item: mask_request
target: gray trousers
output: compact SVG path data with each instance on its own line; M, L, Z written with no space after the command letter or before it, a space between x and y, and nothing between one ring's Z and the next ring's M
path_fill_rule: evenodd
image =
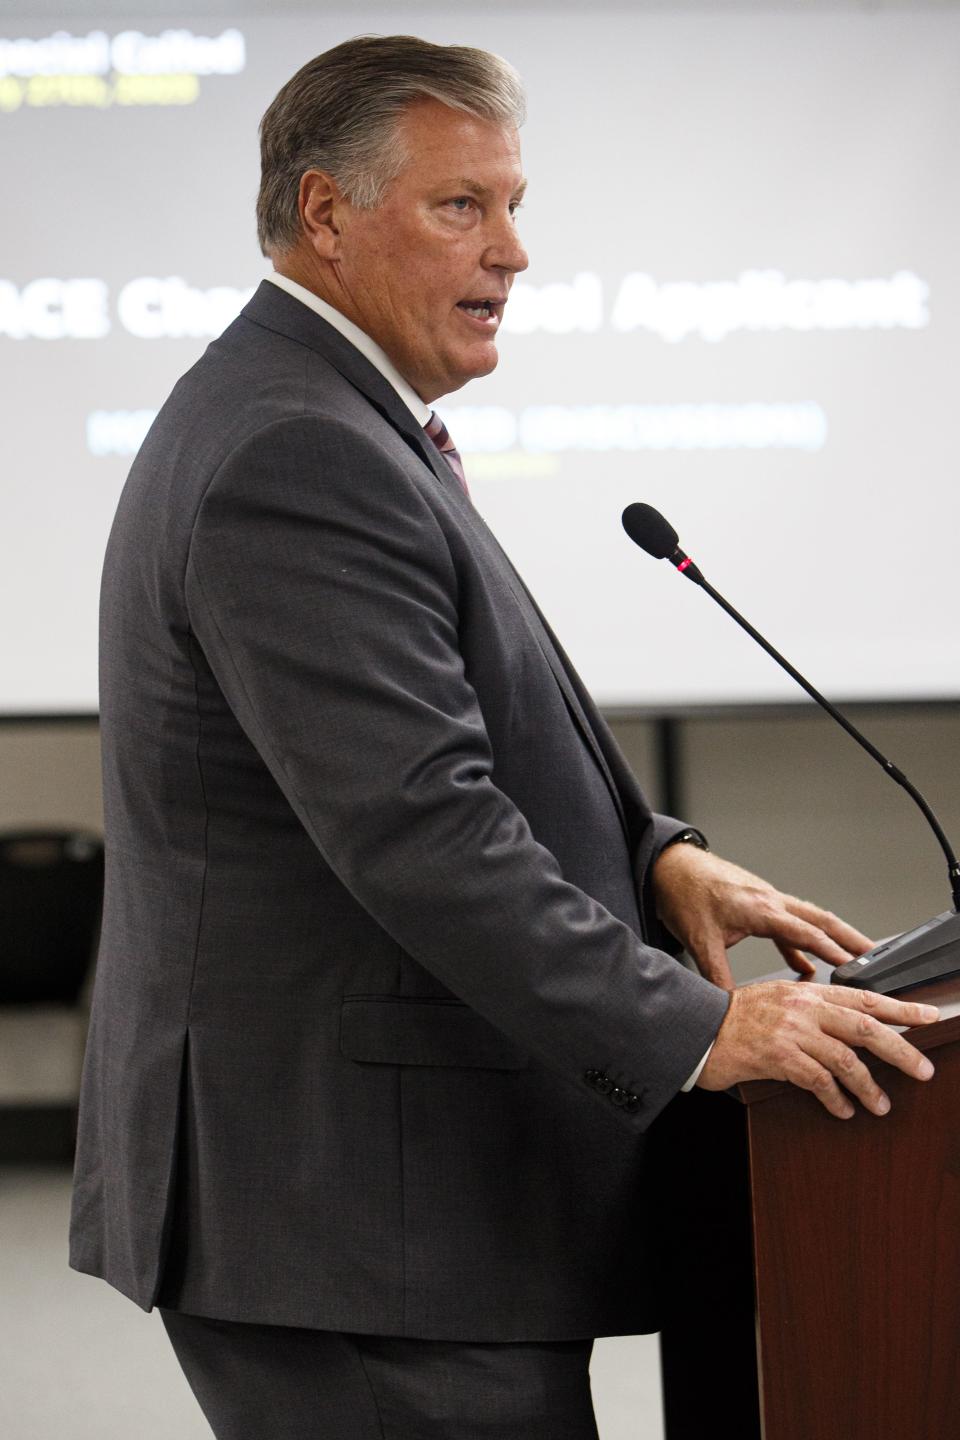
M217 1440L519 1440L598 1440L588 1379L592 1340L489 1344L380 1337L207 1319L161 1308L160 1314L180 1364Z

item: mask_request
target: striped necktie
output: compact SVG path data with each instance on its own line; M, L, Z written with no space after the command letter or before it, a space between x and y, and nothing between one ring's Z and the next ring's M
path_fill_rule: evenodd
M430 417L424 428L426 434L443 456L465 493L469 498L469 491L460 454L440 416L432 410Z

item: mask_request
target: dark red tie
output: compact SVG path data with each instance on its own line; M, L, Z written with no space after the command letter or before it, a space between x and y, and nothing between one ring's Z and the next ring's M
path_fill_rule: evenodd
M430 418L424 428L426 434L443 456L468 498L469 492L461 457L444 423L436 412L431 412Z

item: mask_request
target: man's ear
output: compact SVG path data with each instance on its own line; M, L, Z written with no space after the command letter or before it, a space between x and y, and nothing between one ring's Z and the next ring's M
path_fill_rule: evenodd
M301 176L298 199L298 207L304 234L315 253L323 259L331 260L339 257L341 238L337 212L344 201L336 181L326 172L310 169Z

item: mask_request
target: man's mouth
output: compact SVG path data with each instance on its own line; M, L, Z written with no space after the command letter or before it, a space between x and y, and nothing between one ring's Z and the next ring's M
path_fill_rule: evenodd
M458 303L457 307L475 319L489 323L495 320L499 323L505 301L488 298L472 298Z

